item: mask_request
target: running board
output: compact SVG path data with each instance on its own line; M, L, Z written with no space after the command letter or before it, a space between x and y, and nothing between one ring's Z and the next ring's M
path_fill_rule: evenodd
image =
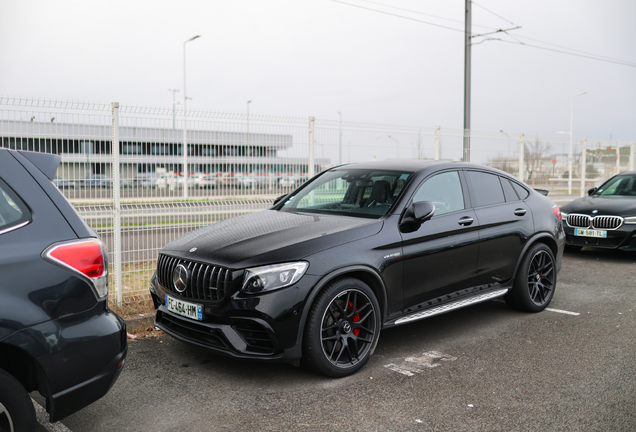
M490 300L505 295L508 291L508 289L502 289L494 291L472 297L463 299L448 303L419 312L414 313L401 318L395 321L395 325L403 324L409 322L426 318L444 313L467 306Z

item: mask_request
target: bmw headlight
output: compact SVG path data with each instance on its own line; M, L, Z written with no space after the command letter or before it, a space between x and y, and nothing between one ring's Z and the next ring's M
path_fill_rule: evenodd
M295 262L289 263L278 264L246 269L245 272L244 282L241 290L246 293L259 293L273 290L289 286L299 281L308 267L308 262Z

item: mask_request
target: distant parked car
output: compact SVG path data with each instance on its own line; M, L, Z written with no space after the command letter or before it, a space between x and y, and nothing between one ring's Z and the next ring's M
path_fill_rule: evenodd
M177 176L172 173L168 173L159 175L155 182L157 189L167 189L172 190L177 187Z
M197 179L197 175L188 175L187 180L187 184L188 188L191 188L198 187ZM183 188L184 180L184 176L180 175L178 176L177 177L177 188L181 189Z
M326 376L341 377L355 373L370 359L383 328L390 328L502 296L512 308L532 312L544 311L553 298L561 265L565 237L559 209L552 201L503 171L473 164L412 161L344 165L325 171L291 192L278 198L271 209L232 218L195 230L167 244L159 254L156 271L149 284L156 313L155 325L176 339L229 356L245 359L298 362Z
M64 179L59 177L54 177L53 182L58 189L75 189L76 185L74 181Z
M636 251L636 172L623 172L611 178L597 188L591 188L588 192L588 196L572 201L562 207L562 214L565 221L566 249L570 251L577 251L584 247L589 247L609 249L619 249L629 251Z
M156 182L159 177L159 174L153 173L140 173L137 177L137 183L139 187L146 188L156 188L157 186Z
M0 431L32 431L35 426L35 411L29 392L37 391L44 397L51 422L59 420L81 409L105 395L117 379L123 367L127 352L126 325L108 306L108 256L101 240L83 221L52 181L60 161L57 155L0 149L0 420Z
M287 176L283 177L278 178L278 185L282 187L293 187L297 185L299 179L297 177L291 176Z
M216 185L215 175L206 174L204 175L200 175L195 178L195 181L199 189L214 189Z
M112 179L106 175L100 174L96 174L82 180L81 182L82 186L89 188L112 188Z

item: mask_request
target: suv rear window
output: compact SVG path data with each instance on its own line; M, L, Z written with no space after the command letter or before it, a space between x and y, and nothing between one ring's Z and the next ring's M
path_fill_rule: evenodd
M0 178L0 234L16 229L26 224L31 218L31 213L26 205L4 181Z

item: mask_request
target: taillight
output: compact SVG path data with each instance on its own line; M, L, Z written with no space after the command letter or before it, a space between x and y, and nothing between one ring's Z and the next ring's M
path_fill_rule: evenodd
M96 292L98 298L106 297L108 293L108 260L104 245L100 240L95 238L91 239L77 240L53 244L43 252L43 257L53 263L73 271L89 280L92 284Z
M557 218L557 219L562 220L562 217L561 212L558 206L556 205L554 205L552 209L552 210L554 214Z

